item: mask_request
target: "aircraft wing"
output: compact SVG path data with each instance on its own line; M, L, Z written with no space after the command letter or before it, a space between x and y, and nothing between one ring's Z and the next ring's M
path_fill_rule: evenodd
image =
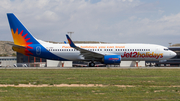
M98 60L103 58L105 56L103 54L92 51L86 50L88 49L81 48L75 45L68 35L66 35L68 41L70 46L75 49L79 51L80 51L81 55L82 55L86 58L84 59L90 59L91 60L92 59L97 60L98 58Z

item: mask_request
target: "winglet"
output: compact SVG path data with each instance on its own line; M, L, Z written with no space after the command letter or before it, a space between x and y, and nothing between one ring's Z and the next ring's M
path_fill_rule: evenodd
M66 36L70 46L74 48L76 48L75 44L73 42L67 34L66 35Z

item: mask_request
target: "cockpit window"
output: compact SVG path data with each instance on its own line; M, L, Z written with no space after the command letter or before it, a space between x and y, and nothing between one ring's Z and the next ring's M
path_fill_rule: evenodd
M167 51L170 50L166 48L163 50Z

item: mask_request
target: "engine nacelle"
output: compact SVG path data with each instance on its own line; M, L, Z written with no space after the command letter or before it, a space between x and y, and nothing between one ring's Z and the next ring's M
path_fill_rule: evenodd
M104 64L120 64L121 60L121 56L119 55L107 55L103 57L105 58L103 60Z

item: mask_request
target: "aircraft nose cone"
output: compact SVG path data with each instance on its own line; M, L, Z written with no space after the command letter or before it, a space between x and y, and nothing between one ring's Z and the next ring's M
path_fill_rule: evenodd
M171 54L172 57L175 57L177 54L176 53L172 51Z

